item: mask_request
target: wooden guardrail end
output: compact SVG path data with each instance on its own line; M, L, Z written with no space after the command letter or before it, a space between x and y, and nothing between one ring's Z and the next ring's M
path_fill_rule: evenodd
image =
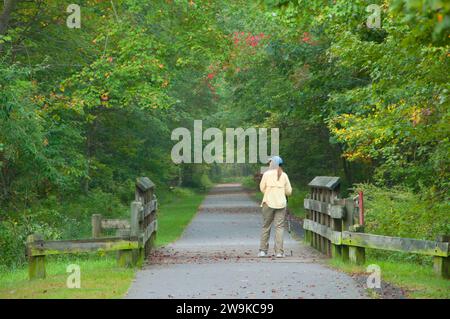
M102 229L102 224L101 226L102 219L102 215L100 214L94 214L91 216L92 232L92 238L99 238L101 237Z
M304 200L304 206L306 213L303 225L305 232L305 242L314 248L333 257L337 257L343 260L358 264L365 264L365 248L404 252L433 256L434 260L434 270L440 277L449 278L450 266L450 235L440 235L436 241L377 235L364 233L364 226L360 225L362 218L356 214L359 209L353 198L339 198L339 177L317 176L307 185L311 188L311 192Z
M363 265L365 262L365 247L358 246L354 245L349 245L348 254L349 252L349 261L352 263L359 265ZM363 233L364 231L364 227L360 225L354 225L350 228L354 230L354 234Z
M147 192L150 190L154 189L155 185L148 177L140 177L136 179L136 187L142 192Z
M434 256L433 261L433 267L434 271L437 276L442 277L448 279L450 278L450 263L449 248L447 245L447 255L446 257L442 256ZM443 236L438 236L437 241L437 242L446 243L449 245L450 239L450 235L441 235Z
M43 242L43 236L39 234L32 234L27 237L27 248L28 266L29 280L36 279L43 279L46 277L45 262L45 255L32 255L32 248L35 244Z
M317 176L307 185L310 187L318 188L322 188L330 190L334 190L338 187L339 187L340 182L340 178L339 177L325 176Z
M155 185L151 180L145 177L137 178L135 196L135 201L131 202L130 213L130 220L114 219L103 219L102 214L93 214L91 218L92 230L92 238L88 239L70 240L45 241L42 235L34 234L27 237L26 252L29 263L29 279L41 278L45 278L46 274L45 267L45 258L47 255L66 254L74 254L90 252L104 252L117 251L117 257L118 265L124 267L133 267L142 265L145 259L149 254L154 244L157 230L157 216L156 211L158 207L158 202L154 191ZM116 237L102 237L102 229L117 229Z

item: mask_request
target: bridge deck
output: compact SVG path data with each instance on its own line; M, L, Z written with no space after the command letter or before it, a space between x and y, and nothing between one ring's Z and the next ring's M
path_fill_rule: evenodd
M262 221L258 204L237 184L222 184L215 187L205 199L194 219L177 242L160 249L151 256L151 263L139 270L126 298L365 298L364 290L350 276L326 267L322 256L316 251L293 238L285 231L285 252L288 256L283 259L255 257L258 252L260 229ZM269 253L273 254L273 230Z

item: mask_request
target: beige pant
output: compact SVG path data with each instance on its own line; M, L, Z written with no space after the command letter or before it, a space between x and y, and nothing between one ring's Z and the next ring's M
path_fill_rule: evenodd
M275 244L274 249L276 254L280 253L283 254L283 239L286 208L278 209L269 208L265 203L262 208L263 222L262 233L261 231L260 249L261 251L268 252L271 227L273 221L275 228Z

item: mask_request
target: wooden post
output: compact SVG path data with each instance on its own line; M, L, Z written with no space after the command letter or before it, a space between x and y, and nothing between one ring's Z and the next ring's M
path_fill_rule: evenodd
M133 257L133 250L119 250L117 254L117 263L119 267L130 268L134 267L136 264Z
M354 199L350 198L345 198L347 199L343 199L342 205L343 204L345 208L345 217L342 219L341 224L341 231L348 231L350 228L354 223L353 221L356 207ZM350 262L350 247L346 245L342 245L341 248L341 257L344 262Z
M313 234L312 243L312 247L316 249L318 249L318 234L314 232ZM317 222L317 214L314 210L313 213L313 221Z
M363 192L361 191L359 191L358 199L359 213L359 223L360 225L364 225L364 207Z
M30 280L35 279L43 279L46 277L45 264L45 255L39 256L31 256L31 252L30 252L29 248L33 243L38 242L43 240L43 236L42 236L38 234L32 234L27 237L28 256L29 266L29 278Z
M357 207L354 200L351 198L348 198L344 199L343 204L345 207L345 216L342 221L342 230L345 231L349 230L351 226L355 225L354 217Z
M311 247L316 248L316 233L312 232L311 233ZM310 220L315 221L316 221L316 212L313 210L309 210ZM314 199L316 198L315 196L316 190L315 188L311 188L311 193L309 197L310 199Z
M361 247L349 246L349 259L351 263L359 265L363 265L365 262L365 248Z
M91 218L92 230L92 238L100 238L101 236L102 230L101 223L102 219L102 215L100 214L93 214Z
M131 203L130 214L130 230L118 230L115 234L120 237L127 235L132 238L136 238L139 240L141 234L140 229L141 210L142 204L138 201L134 201ZM137 265L139 260L140 254L140 249L134 249L132 250L128 249L118 251L117 256L117 262L119 267L133 267Z
M130 227L130 235L133 237L139 237L141 233L140 229L141 213L142 204L138 201L133 201L131 204L131 208Z
M341 245L337 245L333 243L331 245L331 254L332 258L342 258L342 249ZM333 231L337 231L341 232L342 230L342 223L341 219L337 219L333 218L331 220L331 228Z
M133 251L131 250L121 250L117 252L117 263L119 267L130 268L134 267L135 265L134 261L133 260ZM130 237L130 230L126 229L118 229L116 232L116 236L119 237Z
M359 265L363 265L365 262L365 248L363 247L349 246L349 259L351 263ZM364 232L364 227L360 225L355 225L349 229L352 231L355 232Z
M142 239L143 231L141 226L142 218L142 203L139 201L133 201L131 205L131 209L130 230L130 235L133 237L137 237L140 242ZM143 251L143 247L132 251L134 265L142 264L144 258L143 256L144 252Z
M326 238L320 235L320 243L319 241L320 251L324 254L326 254ZM319 213L319 223L322 225L326 224L325 223L325 217L323 213ZM321 200L322 202L322 197Z
M147 243L146 242L145 253L145 258L148 258L155 244L157 234L155 230L151 236Z
M433 268L436 275L443 278L449 279L450 277L450 257L448 256L446 257L434 256L433 261ZM445 235L443 236L438 236L437 240L435 241L442 242L450 242L450 235Z
M304 230L304 240L305 244L310 245L312 245L312 239L311 237L312 233L310 231L306 230ZM309 209L307 209L305 215L305 219L310 220L312 219L311 212Z
M312 233L310 231L306 230L304 230L304 240L306 244L311 245L312 245L312 235L311 237Z
M350 259L349 254L349 246L343 245L341 247L341 255L342 261L347 262L349 262Z

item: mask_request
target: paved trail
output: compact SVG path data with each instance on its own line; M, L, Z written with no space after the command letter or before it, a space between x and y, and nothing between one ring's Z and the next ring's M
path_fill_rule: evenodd
M349 276L324 266L324 259L320 254L293 238L285 231L285 253L289 256L283 259L267 258L255 258L258 251L261 222L260 208L243 189L239 184L222 184L215 187L205 199L198 213L179 240L155 252L150 259L150 263L138 272L126 298L365 298L364 290ZM270 249L269 253L273 254L273 236L270 241Z

